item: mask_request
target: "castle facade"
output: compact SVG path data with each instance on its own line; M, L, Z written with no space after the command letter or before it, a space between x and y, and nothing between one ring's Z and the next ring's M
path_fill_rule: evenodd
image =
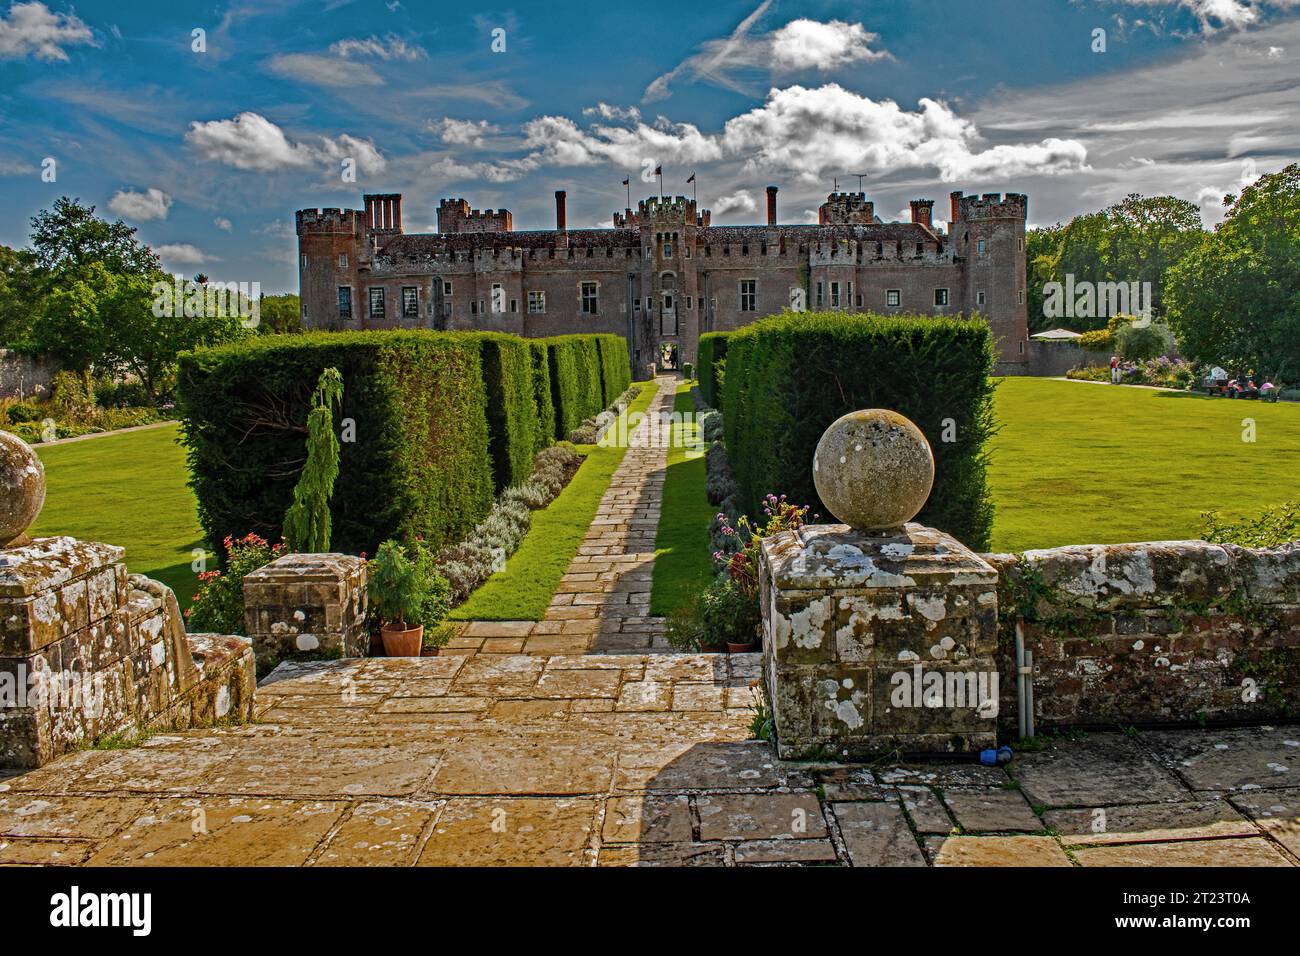
M701 332L733 330L781 310L979 315L990 323L1000 356L999 373L1021 373L1028 362L1025 243L1027 198L1020 194L950 195L950 222L946 232L933 226L933 200L913 200L909 222L883 222L863 193L832 193L820 207L817 225L784 225L777 222L777 187L768 187L766 225L712 226L709 213L685 197L654 197L614 215L611 229L568 229L565 191L556 192L556 224L553 230L515 231L508 210L473 210L465 199L444 199L437 210L437 234L405 234L400 194L367 194L363 210L307 209L296 212L303 326L328 329L423 328L503 331L533 337L582 332L606 332L625 336L636 376L694 361Z

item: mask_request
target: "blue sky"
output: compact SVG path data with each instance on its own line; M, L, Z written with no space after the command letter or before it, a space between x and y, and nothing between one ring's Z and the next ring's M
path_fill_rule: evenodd
M866 189L884 218L901 218L910 198L933 197L941 220L949 190L1028 192L1031 222L1048 223L1103 206L1130 192L1171 192L1200 203L1208 224L1221 218L1221 196L1299 155L1300 0L930 0L605 3L551 1L480 10L471 5L374 0L240 4L0 2L0 244L25 245L29 217L66 193L135 224L171 271L262 283L264 291L296 291L292 212L310 206L359 206L361 192L402 192L407 231L430 230L439 197L463 196L478 208L508 207L518 229L551 227L554 189L568 189L571 226L605 225L624 202L623 177L633 176L633 201L658 189L639 177L647 162L665 166L664 189L687 194L686 177L697 172L700 201L720 223L760 221L763 187L778 184L781 221L806 222L832 185ZM56 181L41 179L47 157L55 160ZM1094 51L1096 30L1105 30L1105 52ZM343 181L346 160L356 169L355 183Z

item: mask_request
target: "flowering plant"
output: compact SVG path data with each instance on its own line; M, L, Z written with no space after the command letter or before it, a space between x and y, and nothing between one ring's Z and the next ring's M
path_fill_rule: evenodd
M758 600L758 562L760 542L764 538L788 530L795 530L807 524L810 506L796 506L789 502L784 494L779 496L768 494L763 501L764 520L760 523L742 515L731 525L727 516L721 513L716 518L722 524L721 535L735 547L734 553L728 554L733 548L720 549L714 553L714 561L749 597Z
M209 632L223 634L243 634L245 626L243 584L244 576L265 566L285 552L284 542L272 544L254 533L250 533L237 540L228 535L222 543L227 556L226 570L205 570L198 573L200 586L191 606L186 612L188 627L192 632Z

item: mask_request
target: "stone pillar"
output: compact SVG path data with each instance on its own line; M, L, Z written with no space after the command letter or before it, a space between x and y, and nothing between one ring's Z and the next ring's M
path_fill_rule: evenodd
M360 558L341 554L286 554L244 578L246 634L252 639L256 658L282 659L305 655L316 657L365 657L370 644L367 626L366 562Z
M862 532L845 525L815 525L763 540L760 573L764 636L764 671L774 719L780 757L861 758L892 751L941 752L978 750L995 744L998 691L996 570L948 534L911 522L895 532Z
M997 571L979 556L947 534L910 521L927 501L934 480L933 458L926 438L911 421L892 411L877 409L849 413L832 424L820 439L812 464L815 485L825 507L846 524L807 526L762 539L759 574L764 636L764 673L781 758L861 758L889 752L950 752L982 749L995 744L998 701L997 642Z

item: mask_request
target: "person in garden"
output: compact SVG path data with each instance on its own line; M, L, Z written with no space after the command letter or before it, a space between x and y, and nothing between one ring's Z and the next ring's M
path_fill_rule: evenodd
M1110 361L1111 379L1111 384L1120 384L1119 358L1113 354Z

